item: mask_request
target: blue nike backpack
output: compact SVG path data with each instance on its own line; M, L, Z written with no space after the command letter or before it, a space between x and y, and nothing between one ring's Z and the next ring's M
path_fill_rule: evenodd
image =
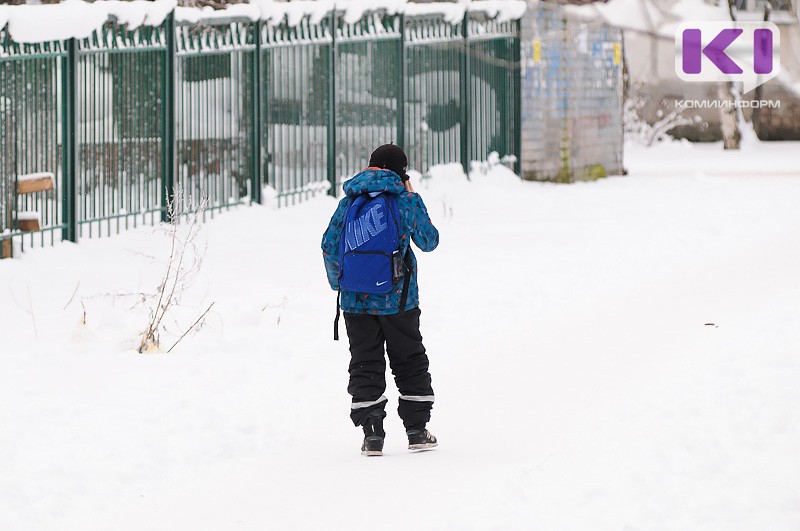
M401 232L399 220L400 216L396 198L387 193L373 192L359 195L349 207L345 215L343 232L341 236L339 255L339 295L337 295L337 311L334 326L334 339L338 341L338 322L340 314L339 297L341 290L375 294L385 294L391 292L395 283L403 276L404 280L400 303L400 314L404 313L410 279L411 268L408 252L405 257L401 256L400 241Z

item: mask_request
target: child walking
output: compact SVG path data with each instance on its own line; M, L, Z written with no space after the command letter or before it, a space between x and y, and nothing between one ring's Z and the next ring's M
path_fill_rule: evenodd
M410 241L427 253L438 246L439 234L430 219L422 199L413 189L406 173L408 163L406 155L398 146L387 144L377 148L370 157L369 166L344 183L345 196L340 202L322 239L323 259L331 288L339 291L334 336L338 340L339 308L343 312L351 353L348 391L352 398L350 416L355 425L363 427L362 455L382 456L385 433L383 427L387 399L383 394L385 390L386 353L400 395L398 411L406 430L410 450L427 450L437 446L437 439L426 429L434 399L428 360L419 329L420 323L416 260L410 246Z

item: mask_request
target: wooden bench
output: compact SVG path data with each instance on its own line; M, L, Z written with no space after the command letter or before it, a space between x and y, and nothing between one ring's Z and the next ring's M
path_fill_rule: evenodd
M34 211L23 211L17 213L17 225L19 230L23 232L31 232L40 230L40 217L38 212Z
M40 172L36 173L28 174L18 176L16 193L19 195L29 194L53 190L55 186L55 175L51 172ZM41 227L40 214L34 211L24 211L17 213L16 217L17 227L21 232L30 232L39 231ZM0 242L0 258L10 258L12 255L12 239L5 239ZM13 219L8 219L8 225L11 226ZM9 204L9 216L11 216L11 207Z
M55 181L54 174L50 172L41 172L32 174L20 175L17 180L17 194L19 195L46 191L54 189L54 183Z
M48 191L54 189L55 177L52 172L40 172L30 174L20 175L17 179L17 194L20 195ZM39 213L34 211L17 212L17 222L19 230L25 232L39 231L41 227Z

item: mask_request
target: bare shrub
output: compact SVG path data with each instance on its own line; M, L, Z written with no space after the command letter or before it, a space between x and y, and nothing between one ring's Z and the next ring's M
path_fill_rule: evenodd
M623 107L623 123L625 140L635 142L649 147L656 142L667 139L668 132L676 127L689 125L702 126L702 121L699 115L689 116L685 114L686 108L676 105L674 109L668 112L661 108L656 111L656 118L652 124L643 118L642 111L648 101L640 83L629 88ZM661 102L660 107L666 107L666 102Z
M167 328L168 316L176 326L177 321L172 314L180 307L183 296L196 279L201 269L206 246L199 246L198 237L206 204L205 199L198 205L190 205L185 214L179 210L178 205L184 204L182 191L179 187L168 206L170 221L167 227L170 239L170 252L164 264L165 270L154 294L142 294L141 302L148 306L150 311L147 325L142 334L137 351L141 353L161 352L161 335ZM185 330L178 340L170 347L169 352L190 332L199 330L203 325L205 317L213 306L213 301L209 306L193 324Z

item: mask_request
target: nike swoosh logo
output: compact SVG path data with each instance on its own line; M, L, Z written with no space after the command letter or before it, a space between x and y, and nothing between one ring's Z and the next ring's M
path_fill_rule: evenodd
M376 286L380 286L388 282L389 281L384 281L382 282L378 282L377 281Z

